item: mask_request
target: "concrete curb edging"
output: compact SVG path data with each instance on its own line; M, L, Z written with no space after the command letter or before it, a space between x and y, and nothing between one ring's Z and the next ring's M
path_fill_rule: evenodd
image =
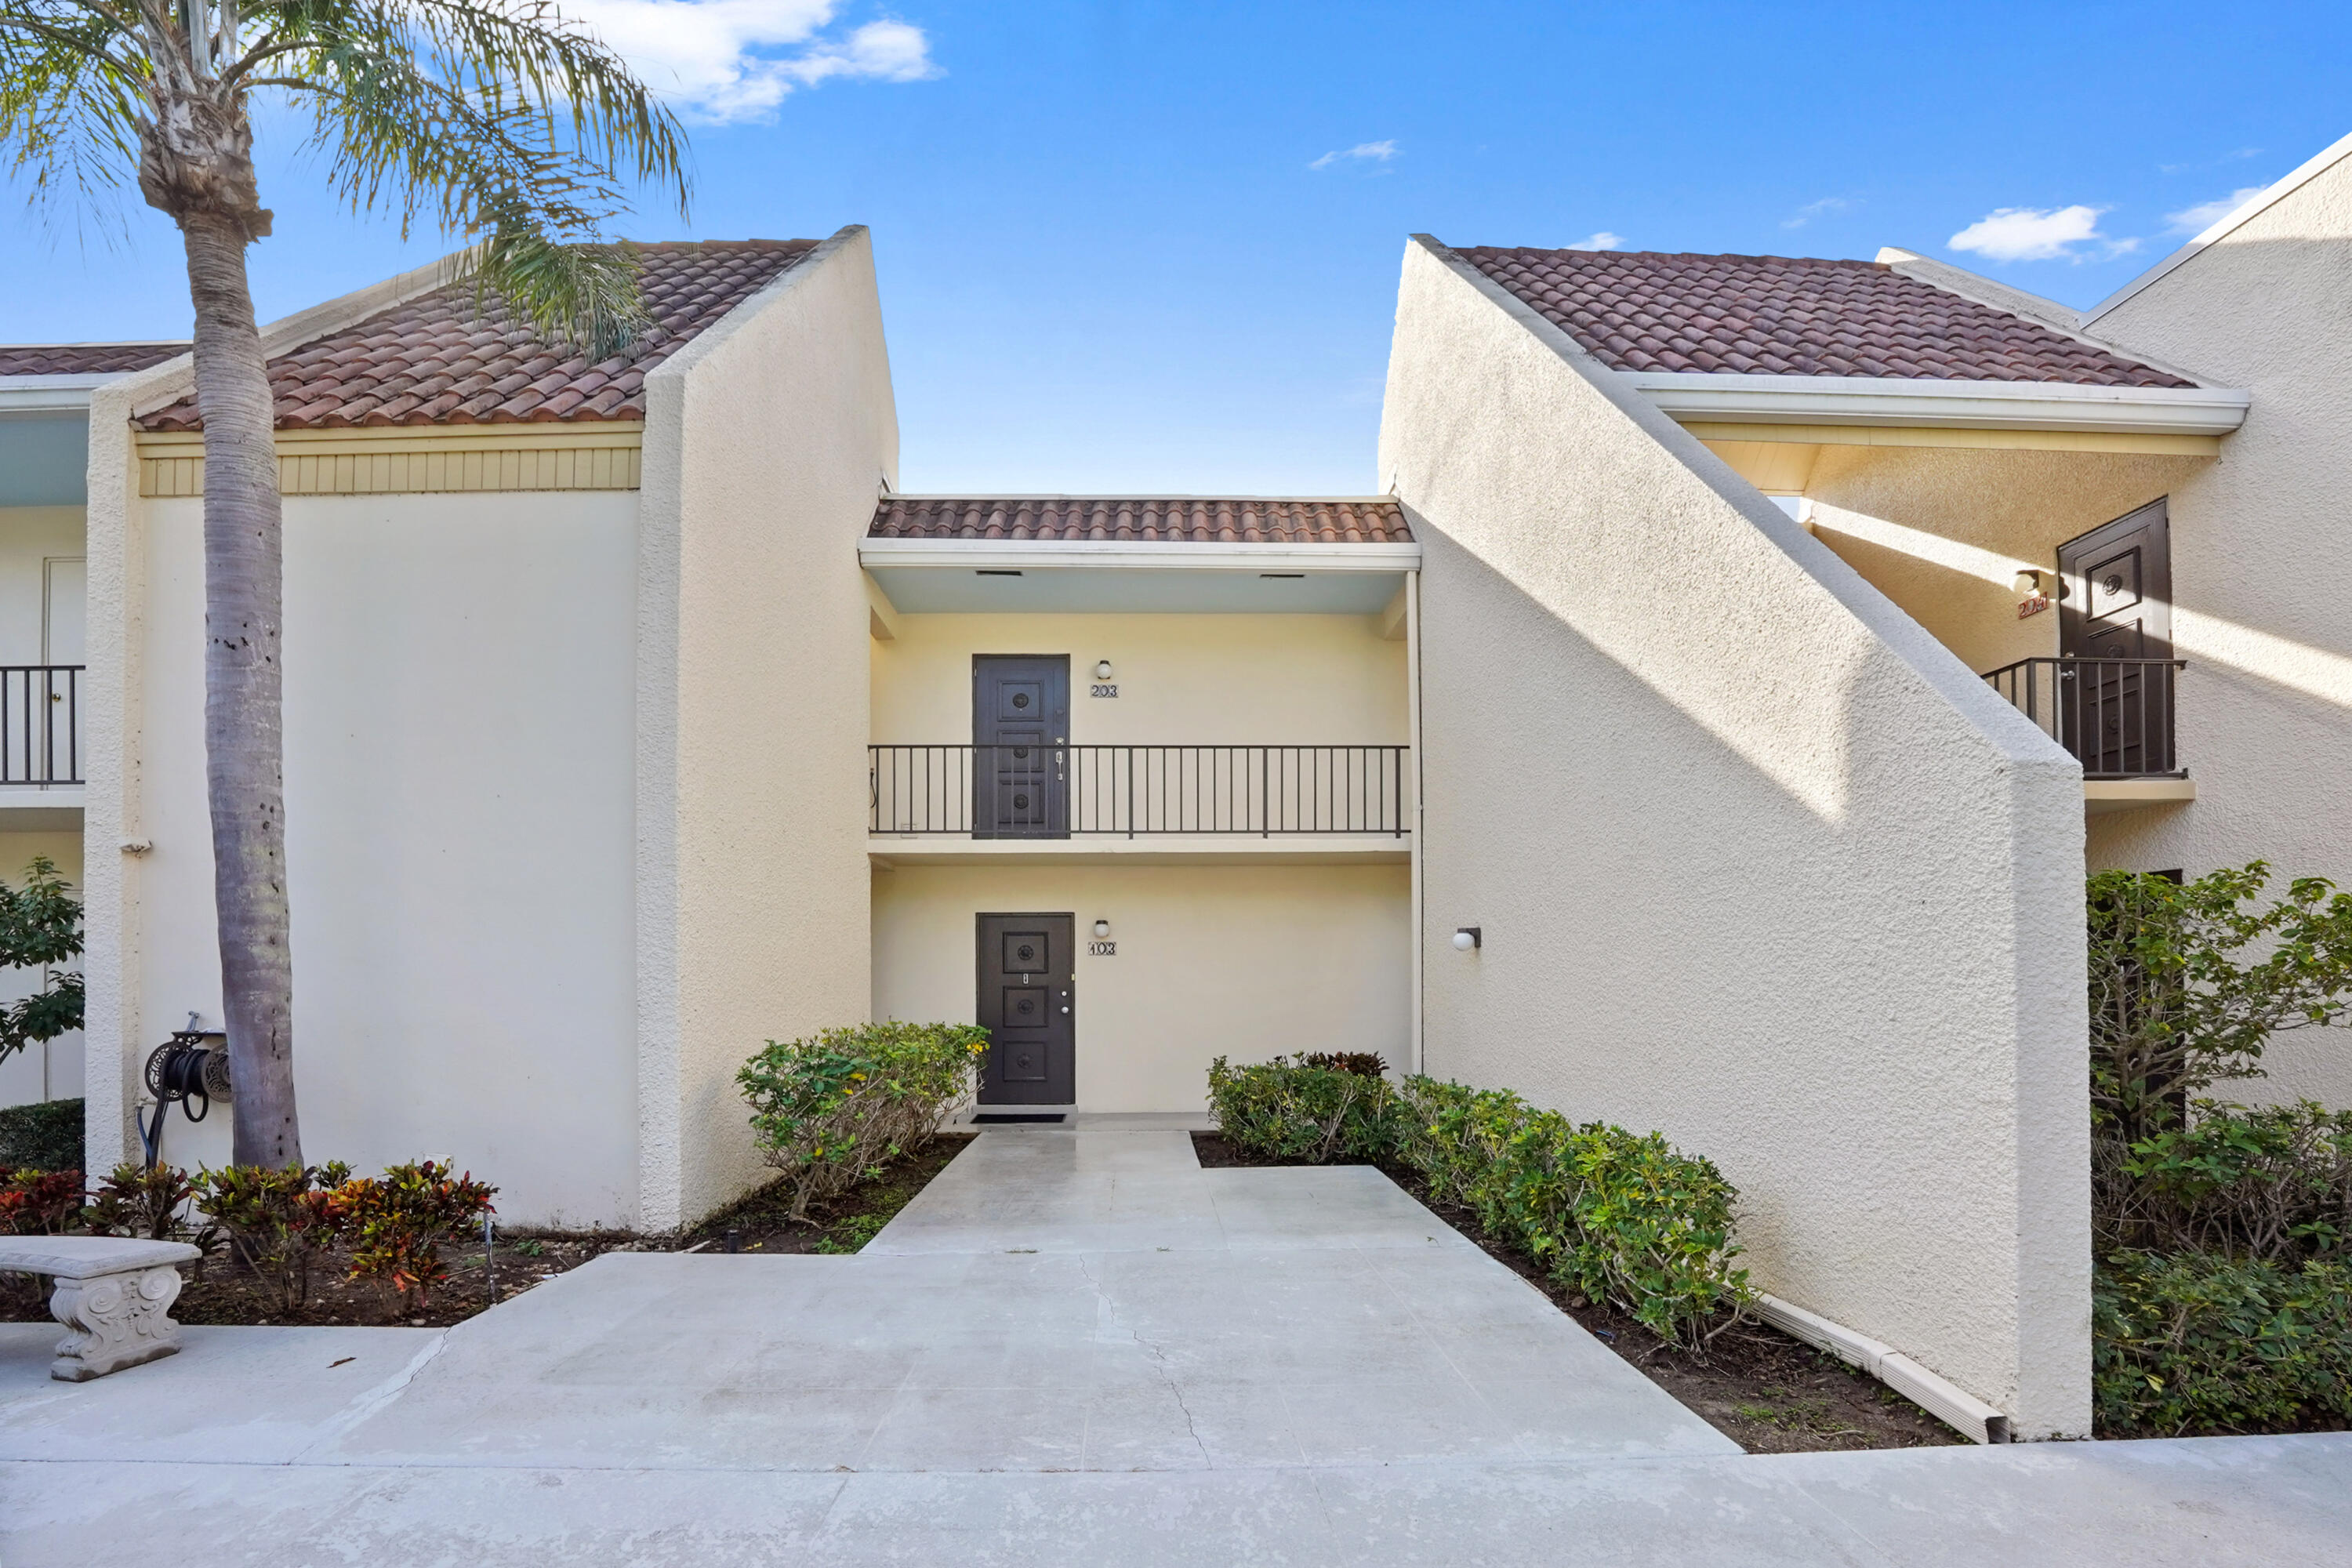
M1755 1303L1759 1315L1776 1327L1870 1373L1980 1445L2006 1443L2011 1439L2007 1415L1891 1347L1772 1296L1759 1293Z

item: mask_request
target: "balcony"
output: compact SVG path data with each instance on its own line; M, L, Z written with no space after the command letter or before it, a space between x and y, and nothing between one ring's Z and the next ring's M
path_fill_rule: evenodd
M1988 672L1982 679L2083 763L2086 804L2092 814L2194 798L2194 788L2176 755L2175 701L2179 674L2187 661L2167 658L2032 658Z
M1269 852L1387 859L1401 857L1409 829L1410 748L1400 745L1105 744L990 745L944 743L870 745L870 837L898 859L952 839L998 859L1087 851L1107 858L1196 858L1206 849L1254 860Z
M79 686L85 666L0 666L0 785L76 786L83 784L79 754Z

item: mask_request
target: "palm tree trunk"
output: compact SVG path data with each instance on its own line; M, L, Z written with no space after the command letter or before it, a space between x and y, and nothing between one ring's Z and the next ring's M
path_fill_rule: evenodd
M181 216L194 314L194 366L205 440L205 742L225 1021L233 1081L234 1161L284 1168L302 1164L292 1068L291 971L283 800L281 508L275 448L273 406L247 273L247 227L230 216L199 210Z

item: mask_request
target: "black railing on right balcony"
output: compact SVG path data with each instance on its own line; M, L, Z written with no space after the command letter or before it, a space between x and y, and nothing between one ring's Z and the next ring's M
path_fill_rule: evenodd
M1988 683L2082 762L2086 780L2180 776L2175 748L2175 698L2177 676L2187 661L2166 658L2032 658L1984 674Z
M85 667L78 665L0 666L0 784L79 784L82 783L79 745L78 683Z
M878 835L964 834L976 838L1063 838L1077 836L1245 835L1264 837L1300 835L1404 835L1408 748L1395 745L1102 744L871 744L869 832Z

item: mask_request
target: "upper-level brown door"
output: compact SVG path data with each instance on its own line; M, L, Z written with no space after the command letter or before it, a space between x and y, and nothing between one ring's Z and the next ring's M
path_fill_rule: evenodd
M1075 1100L1074 914L1068 912L1042 914L978 914L978 1022L991 1031L990 1049L981 1075L979 1098L983 1103L1045 1106L1071 1104Z
M2170 584L2168 502L2161 499L2059 546L2058 562L2063 594L2060 612L2061 656L2079 662L2061 669L2061 739L2083 762L2086 774L2142 775L2172 771L2173 672L2168 664L2137 662L2170 659Z
M973 668L974 836L982 837L1067 837L1069 664L1067 656L975 656Z

